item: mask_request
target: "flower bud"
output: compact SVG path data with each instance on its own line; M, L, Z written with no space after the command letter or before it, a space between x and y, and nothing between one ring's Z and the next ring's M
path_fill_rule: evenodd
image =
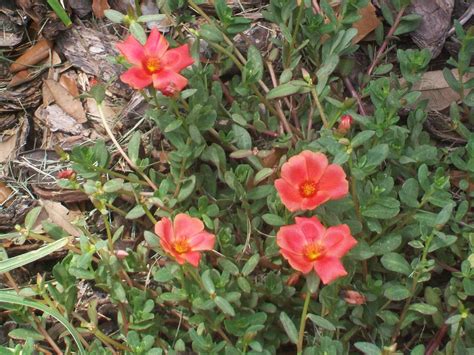
M123 250L116 250L115 253L116 257L120 260L122 260L126 258L129 254L127 251Z
M343 115L340 119L338 129L337 127L337 132L343 135L347 134L351 127L353 122L353 119L351 115Z
M70 180L74 178L75 176L75 172L71 169L65 169L67 170L63 170L58 173L57 176L58 179L70 179Z

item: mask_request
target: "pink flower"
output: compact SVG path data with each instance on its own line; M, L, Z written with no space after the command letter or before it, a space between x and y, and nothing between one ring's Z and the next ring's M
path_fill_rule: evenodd
M312 210L329 200L339 199L345 196L348 192L348 184L344 170L339 165L333 164L328 165L327 157L321 153L316 153L309 151L304 151L299 154L291 158L282 166L281 173L281 178L275 181L275 186L284 205L292 212L299 210Z
M277 243L284 258L287 259L292 268L306 274L314 270L325 285L341 277L348 274L340 260L347 252L358 243L351 235L349 227L345 224L332 227L326 229L320 222L317 217L306 218L300 217L296 217L296 224L281 227L277 234Z
M212 250L215 243L215 235L204 231L204 225L200 219L191 217L186 214L180 213L174 219L173 223L165 217L155 224L155 232L160 238L160 243L164 251L174 257L179 264L183 265L186 261L195 267L198 266L201 256L201 251Z
M74 170L70 169L65 169L67 170L63 170L59 172L58 171L57 178L60 179L71 179L76 176Z
M353 123L353 119L351 115L345 115L341 116L337 130L337 132L343 135L345 135L350 129Z
M133 36L129 36L125 41L116 45L118 49L133 66L121 75L121 80L135 89L142 89L152 84L154 88L169 96L182 90L187 84L187 79L178 73L195 62L190 55L188 46L187 44L173 49L168 49L169 44L163 35L155 28L153 28L144 46L140 44Z

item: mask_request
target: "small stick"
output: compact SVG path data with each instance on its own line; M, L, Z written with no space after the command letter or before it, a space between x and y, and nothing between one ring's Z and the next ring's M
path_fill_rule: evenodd
M389 42L396 30L400 22L406 8L406 6L405 6L400 9L400 10L397 15L392 26L387 34L384 41L381 46L378 50L374 59L367 72L368 75L370 76L382 57L386 48L387 48Z
M367 116L367 114L365 110L361 99L359 94L358 94L349 78L345 77L343 79L346 86L349 90L353 98L355 98L357 102L359 109L359 113L360 113L365 116Z

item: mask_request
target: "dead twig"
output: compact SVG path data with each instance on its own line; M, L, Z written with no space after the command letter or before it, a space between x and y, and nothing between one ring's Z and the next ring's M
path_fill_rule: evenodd
M387 48L389 42L393 36L400 23L401 19L402 18L406 8L406 6L405 6L400 9L400 10L397 14L397 15L384 41L378 50L367 72L368 75L370 76L381 59L382 58L386 48Z

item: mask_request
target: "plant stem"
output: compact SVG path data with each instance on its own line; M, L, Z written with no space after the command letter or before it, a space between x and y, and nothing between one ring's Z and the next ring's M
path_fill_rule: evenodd
M370 77L372 73L382 57L386 48L387 48L389 42L396 30L400 22L406 8L406 6L403 6L398 12L393 24L386 36L384 41L378 50L374 59L369 68L367 72L367 73Z
M307 290L304 304L301 316L299 332L298 338L297 349L297 354L300 355L303 353L303 347L304 333L309 304L311 297L311 291Z
M417 270L415 271L409 297L406 301L403 309L401 313L400 318L392 334L391 343L393 344L395 343L400 332L401 327L404 320L407 314L412 300L415 294L416 289L421 272ZM420 265L426 262L428 252L431 242L433 238L433 233L427 239L424 247L422 257L418 265Z
M311 92L312 96L315 101L317 107L320 114L321 119L323 123L323 127L326 128L330 128L329 125L327 118L324 112L324 110L319 100L318 95L314 86L313 86L311 90Z
M159 188L153 183L149 177L145 174L133 163L117 141L111 129L108 124L102 109L102 104L97 104L98 111L103 125L106 131L116 148L131 168L136 171L140 175L141 175L148 184L155 192Z
M305 6L304 2L303 0L299 0L299 7L296 21L294 29L292 36L292 41L291 41L287 59L286 63L285 68L288 68L291 63L292 49L296 47L295 45L296 39L300 25Z
M151 212L146 205L146 204L143 203L142 206L143 210L144 208L145 213L149 219L154 225L155 223L156 225L157 221L154 216Z

